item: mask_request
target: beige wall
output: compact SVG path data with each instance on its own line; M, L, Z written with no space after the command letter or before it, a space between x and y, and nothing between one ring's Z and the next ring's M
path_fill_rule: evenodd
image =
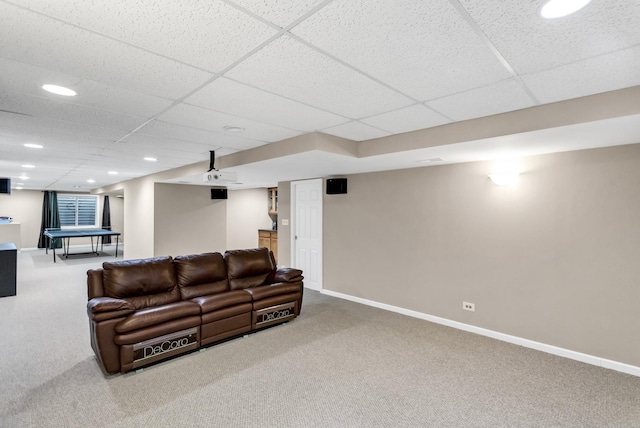
M140 179L128 181L123 183L124 201L124 234L126 238L126 244L124 250L124 259L132 259L153 257L154 253L154 183L152 177L144 177Z
M291 238L291 213L290 215L291 207L290 203L291 199L291 182L279 182L278 185L278 264L281 266L291 266L291 246L290 242ZM283 221L288 222L288 225L284 225Z
M487 178L493 164L485 162L429 167L349 176L349 192L345 195L324 195L324 289L396 306L640 367L640 325L638 321L640 294L640 145L634 145L523 158L524 172L516 188L497 187ZM476 312L462 311L462 301L475 302Z
M0 199L0 215L13 217L13 222L20 222L22 249L33 248L37 248L40 232L42 217L43 192L31 190L17 190L13 189L11 195L3 195ZM122 232L123 228L124 215L123 208L123 201L114 197L110 197L110 203L112 226L113 230ZM71 245L78 245L90 243L89 237L85 239L75 239L71 241ZM103 197L99 196L99 221L101 220L103 204ZM121 242L123 238L121 235Z
M258 229L272 229L272 221L268 214L268 191L265 187L257 189L237 190L228 192L227 211L227 234L226 249L256 248L258 245Z
M0 216L8 216L12 217L14 223L20 223L21 248L36 248L38 243L40 233L41 217L43 198L43 194L41 191L27 190L18 190L12 189L11 195L0 195Z
M155 183L155 198L154 249L153 256L169 255L173 256L215 251L222 252L226 249L227 219L227 200L212 200L209 186L194 186L188 185Z

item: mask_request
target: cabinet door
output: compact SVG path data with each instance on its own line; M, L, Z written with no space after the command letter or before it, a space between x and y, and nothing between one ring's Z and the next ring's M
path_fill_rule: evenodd
M268 191L269 202L268 213L272 215L277 215L278 208L277 195L277 188L269 188Z
M270 248L274 255L277 264L278 254L278 239L277 232L272 232L271 235L271 246Z
M270 249L271 245L271 233L266 231L259 231L259 234L258 247L264 247Z

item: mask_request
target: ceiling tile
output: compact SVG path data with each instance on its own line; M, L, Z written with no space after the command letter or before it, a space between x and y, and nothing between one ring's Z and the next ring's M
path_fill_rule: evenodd
M203 160L209 158L203 156L209 153L210 150L215 150L219 148L211 144L207 144L197 143L160 136L155 136L135 133L126 137L122 142L128 144L134 144L137 146L162 149L179 150L188 153L201 155Z
M0 58L0 67L3 71L0 75L0 89L19 92L33 96L62 100L66 102L133 116L150 117L169 107L173 101L164 98L146 95L140 92L132 91L82 78L57 71ZM48 93L40 87L46 83L50 83L73 88L78 92L77 97L67 98Z
M37 117L53 119L71 123L81 123L85 124L128 131L132 131L147 120L139 117L130 116L82 106L58 100L22 95L15 92L5 92L0 90L0 109L13 111L22 113ZM63 122L60 126L66 126Z
M509 73L449 2L434 0L413 1L365 0L336 0L293 29L293 33L368 74L418 100L428 100L486 85L510 77Z
M283 36L261 50L228 73L229 77L279 95L325 110L351 118L357 118L369 116L412 104L412 100L378 83L346 66L287 36Z
M488 0L480 2L473 0L459 0L482 30L518 74L527 74L548 69L638 45L640 40L640 1L620 0L593 1L578 13L559 19L546 20L540 17L538 11L544 0L508 2L501 0Z
M243 130L240 134L244 137L251 139L261 139L267 142L272 141L276 141L292 137L300 134L302 132L267 124L253 120L205 109L198 107L182 103L174 107L170 110L158 116L158 119L186 126L218 132L224 133L227 126L234 127L241 127Z
M323 129L322 132L328 134L356 141L361 141L391 135L387 132L357 121L353 121L345 124Z
M211 78L211 74L132 46L40 15L5 3L0 3L0 14L4 21L0 28L0 57L56 70L83 78L144 93L150 95L176 99L182 97ZM47 42L43 43L42 34L46 34Z
M531 98L519 83L512 79L511 79L492 85L453 95L429 102L427 105L456 121L459 121L492 115L534 106L535 104Z
M233 0L234 3L263 18L264 19L284 28L309 11L327 0L270 0L266 1L244 0Z
M215 132L183 126L158 120L154 120L139 130L135 135L148 135L156 137L164 137L178 140L204 144L210 146L210 150L217 150L222 147L238 150L261 146L266 143L261 141L238 136L233 134Z
M590 95L598 93L640 85L640 46L570 64L530 75L523 76L522 79L542 103L547 103Z
M384 130L392 134L402 133L432 127L451 122L449 119L436 112L422 104L416 104L411 106L363 119L360 121Z
M111 0L107 2L101 2L99 8L92 2L81 0L22 0L21 5L31 9L127 43L209 71L219 72L241 58L245 54L276 33L277 30L242 12L236 8L220 0L205 1L185 0L177 2L159 2L155 0Z
M0 136L4 138L9 138L22 139L22 143L33 142L40 142L46 146L49 142L60 143L71 143L83 145L89 145L95 142L114 141L126 135L127 131L79 123L70 122L46 118L38 118L29 116L9 114L0 112Z
M213 110L228 113L240 117L307 132L311 132L320 128L332 126L349 121L346 118L291 100L221 77L186 99L185 103L192 104Z

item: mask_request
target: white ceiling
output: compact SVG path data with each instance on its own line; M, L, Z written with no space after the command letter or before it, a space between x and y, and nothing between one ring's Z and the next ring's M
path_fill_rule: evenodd
M0 0L0 174L26 189L87 190L207 160L212 149L218 157L315 132L364 141L542 105L640 85L640 2L633 0L594 0L576 15L548 21L536 14L543 0L411 0L192 0L170 1ZM415 159L443 157L445 163L490 159L503 154L525 155L640 142L639 116L628 116L490 139L479 139L416 151L392 153L360 159L310 151L234 167L244 187L273 185L276 181L416 166ZM66 86L79 92L73 99L48 93L40 88L45 82ZM24 143L40 143L44 149L25 149ZM244 128L239 134L225 131L229 126ZM142 160L146 156L158 158L156 163Z

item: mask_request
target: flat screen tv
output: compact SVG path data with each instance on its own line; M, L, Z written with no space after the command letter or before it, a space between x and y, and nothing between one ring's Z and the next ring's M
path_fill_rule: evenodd
M0 178L0 194L10 194L11 192L11 179L9 178Z

